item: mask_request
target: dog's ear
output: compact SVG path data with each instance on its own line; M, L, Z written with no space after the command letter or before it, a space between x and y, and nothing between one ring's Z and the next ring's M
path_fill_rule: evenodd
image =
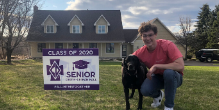
M137 61L137 67L140 67L141 65L139 58L137 56L133 55L134 56L136 61Z

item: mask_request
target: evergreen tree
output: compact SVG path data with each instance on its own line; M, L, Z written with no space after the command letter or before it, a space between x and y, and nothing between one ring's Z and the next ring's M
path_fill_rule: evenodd
M218 48L218 42L217 37L218 39L217 35L218 36L217 32L218 34L217 27L219 26L217 22L218 22L217 19L219 15L217 14L219 11L219 5L216 5L215 8L209 15L210 21L209 19L209 24L208 24L210 27L207 33L208 33L208 40L209 42L207 44L207 48Z
M209 16L209 21L207 23L209 24L206 24L210 27L207 29L206 30L207 34L207 38L208 42L206 46L206 48L216 48L214 46L215 40L214 42L215 36L216 35L212 34L213 28L213 24L216 19L214 15L213 16L213 11L209 13L208 18Z
M216 5L214 10L212 12L214 17L217 18L217 14L219 11L219 4L217 5Z
M210 27L209 25L210 17L209 18L210 13L210 9L208 4L204 4L202 8L200 8L201 10L199 14L199 16L197 16L198 22L197 20L197 25L194 26L197 27L195 31L195 35L197 38L197 43L196 45L200 48L198 49L205 48L206 48L206 46L208 42L208 31Z
M217 13L217 18L213 23L212 30L211 28L211 33L210 33L212 37L209 37L209 41L207 45L208 45L209 48L219 48L219 43L218 45L219 40L218 42L219 36L219 10Z

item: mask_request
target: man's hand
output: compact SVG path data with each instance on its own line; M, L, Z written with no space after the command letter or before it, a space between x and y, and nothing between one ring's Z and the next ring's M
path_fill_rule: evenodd
M157 68L156 69L156 65L157 64L153 65L150 69L147 74L147 78L151 80L152 80L152 79L151 75L155 72Z

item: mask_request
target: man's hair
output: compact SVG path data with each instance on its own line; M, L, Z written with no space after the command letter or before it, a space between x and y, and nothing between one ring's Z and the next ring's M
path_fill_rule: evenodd
M143 31L144 32L147 32L151 30L155 33L153 34L157 34L157 26L153 24L152 24L149 22L145 22L141 23L141 24L138 30L140 36L142 36Z

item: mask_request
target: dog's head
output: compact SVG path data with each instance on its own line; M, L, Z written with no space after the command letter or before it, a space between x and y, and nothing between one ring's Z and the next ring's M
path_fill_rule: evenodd
M131 55L127 56L129 57L124 58L123 65L123 67L127 69L130 73L134 73L140 65L140 62L137 56Z

